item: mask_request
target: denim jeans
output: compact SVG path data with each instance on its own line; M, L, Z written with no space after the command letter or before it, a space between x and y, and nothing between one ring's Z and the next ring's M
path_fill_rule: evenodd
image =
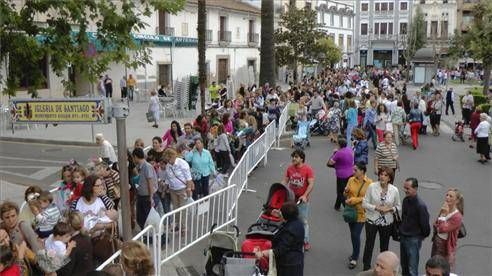
M346 138L347 144L351 145L352 132L356 127L356 125L350 124L347 125L346 134Z
M301 203L298 205L299 215L299 219L303 222L304 226L305 232L304 242L309 242L309 226L308 222L309 210L309 203Z
M359 256L360 250L360 236L365 223L362 222L356 222L352 223L348 223L350 231L351 237L352 247L352 251L351 260L353 260L357 261Z
M209 177L211 176L202 176L199 180L195 180L195 189L193 192L193 199L196 200L200 198L200 197L204 197L208 195L209 193Z
M400 242L400 255L401 259L402 275L405 276L409 275L412 276L418 276L419 256L419 252L421 248L422 241L420 237L404 236L402 234Z
M367 140L371 140L373 146L375 150L377 146L377 135L374 127L372 126L367 126L366 129Z

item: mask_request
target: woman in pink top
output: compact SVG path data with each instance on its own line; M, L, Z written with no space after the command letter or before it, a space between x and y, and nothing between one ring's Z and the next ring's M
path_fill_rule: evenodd
M180 125L177 121L173 121L172 120L170 129L168 129L162 138L163 143L163 147L165 148L176 145L179 137L183 134Z
M451 271L454 271L455 265L455 257L457 245L458 235L462 223L463 213L463 194L455 188L450 188L445 195L445 200L440 210L439 215L434 224L435 233L434 233L431 256L440 255L444 257L449 263L451 267Z
M225 130L227 134L233 134L234 130L232 120L230 118L230 114L228 113L224 113L222 117L222 122L224 126L224 130Z

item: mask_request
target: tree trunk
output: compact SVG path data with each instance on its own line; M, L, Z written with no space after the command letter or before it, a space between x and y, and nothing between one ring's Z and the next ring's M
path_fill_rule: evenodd
M490 72L492 68L492 63L490 62L485 62L484 60L484 80L483 93L486 97L488 95L489 85L491 75ZM484 112L488 112L488 109L487 111Z
M259 84L263 85L268 82L270 85L270 87L275 86L275 67L274 44L274 9L273 0L262 0L261 7L261 37L260 60L260 79Z
M198 69L199 81L201 110L201 114L205 116L205 103L206 81L206 44L205 40L206 32L206 0L198 0L198 20L197 24L198 40Z

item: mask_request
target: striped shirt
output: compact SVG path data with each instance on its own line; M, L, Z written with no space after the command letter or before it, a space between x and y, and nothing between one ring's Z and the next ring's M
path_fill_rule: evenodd
M116 170L109 169L109 175L103 178L106 187L107 195L108 197L113 200L121 198L120 197L120 179L119 174Z
M392 159L397 156L398 156L398 151L395 143L390 143L392 144L388 146L383 142L377 146L375 153L375 158L377 159L378 163L378 168L384 167L388 167L394 169L398 168L397 167L397 161Z
M59 210L55 203L51 203L50 205L37 215L35 219L36 223L36 227L39 231L43 232L47 232L52 231L54 227L57 223L59 220L61 215Z

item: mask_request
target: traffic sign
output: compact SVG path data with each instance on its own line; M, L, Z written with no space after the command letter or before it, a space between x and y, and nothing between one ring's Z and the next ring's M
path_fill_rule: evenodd
M105 124L110 123L111 113L111 106L108 98L88 98L64 99L12 99L10 102L10 110L12 123L37 123L44 124L48 123L59 124L77 124L88 123Z

